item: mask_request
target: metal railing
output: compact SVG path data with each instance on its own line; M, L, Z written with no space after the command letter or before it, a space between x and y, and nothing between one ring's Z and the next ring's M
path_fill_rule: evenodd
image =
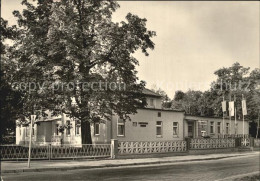
M160 153L179 152L185 152L186 150L186 141L141 141L137 142L133 141L123 141L118 143L118 154L139 154L156 153Z
M13 160L28 159L28 157L29 147L25 146L9 145L0 145L0 154L1 160ZM35 146L33 145L31 149L31 158L34 159L48 159L49 157L49 146Z
M109 157L111 153L111 145L109 144L99 144L95 145L91 144L84 144L82 145L71 145L53 146L51 148L51 159L60 158L77 158L96 157Z
M51 145L49 145L44 146L32 145L31 154L31 159L51 159L72 158L84 158L105 157L110 157L111 153L111 144L95 144L97 145L92 144L72 145L62 145L58 146L49 144ZM29 150L28 146L6 145L0 145L0 159L3 160L15 160L28 159L28 156Z

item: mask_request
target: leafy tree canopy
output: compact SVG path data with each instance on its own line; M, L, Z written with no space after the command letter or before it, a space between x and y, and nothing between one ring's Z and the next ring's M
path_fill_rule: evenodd
M27 83L23 92L26 98L26 103L24 106L24 115L30 115L37 109L45 108L53 111L53 114L65 113L81 121L82 139L82 143L91 143L90 127L90 123L94 121L101 121L105 119L109 119L113 113L125 118L130 114L136 113L137 108L146 105L145 99L141 93L146 83L138 80L136 67L139 61L132 56L140 48L144 54L148 56L148 49L154 49L154 44L151 39L155 35L154 31L147 30L146 25L146 20L130 13L127 14L126 20L119 23L114 23L111 18L112 14L119 6L117 2L113 1L89 0L62 0L58 2L37 0L37 5L29 3L27 0L23 0L23 4L27 6L22 13L15 10L14 14L18 19L19 28L14 46L10 49L9 58L17 62L17 69L14 74L15 80L20 83L25 82Z

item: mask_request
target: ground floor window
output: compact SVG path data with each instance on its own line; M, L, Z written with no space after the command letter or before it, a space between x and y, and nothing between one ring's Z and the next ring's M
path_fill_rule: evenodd
M79 135L80 133L80 125L75 125L75 131L76 135Z
M55 131L56 135L59 135L59 124L56 124L56 130Z
M198 135L203 137L206 136L207 136L208 132L208 121L206 120L200 120L198 123Z
M125 136L125 120L121 118L119 118L117 124L117 135L120 136Z
M229 134L229 123L226 123L226 134Z
M214 134L214 122L212 120L210 123L210 133L213 134Z
M94 134L96 135L100 135L100 123L94 123Z
M66 125L69 127L67 127L67 131L66 132L68 136L71 134L70 129L71 128L70 125L70 121L66 121Z
M157 121L156 124L156 136L161 137L162 135L162 121Z
M173 135L178 135L178 122L173 122Z
M217 133L220 134L221 132L221 122L218 122L217 125Z

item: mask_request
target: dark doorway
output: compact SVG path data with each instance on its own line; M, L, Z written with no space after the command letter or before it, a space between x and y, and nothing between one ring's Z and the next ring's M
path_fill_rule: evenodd
M188 122L188 136L189 138L193 138L194 136L194 123L192 122Z

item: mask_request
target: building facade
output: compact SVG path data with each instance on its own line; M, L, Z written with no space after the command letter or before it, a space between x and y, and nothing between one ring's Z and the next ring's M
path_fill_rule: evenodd
M145 94L148 104L146 108L138 109L137 114L131 115L129 120L124 120L116 115L112 115L111 119L101 123L93 123L91 126L91 130L92 140L94 144L110 143L111 139L116 139L120 141L160 141L183 140L187 137L194 138L208 137L217 138L223 136L231 136L236 135L249 134L249 126L248 121L244 121L244 132L243 129L243 122L240 120L233 120L211 117L205 117L185 115L184 111L180 111L167 109L162 109L162 98L160 95L146 89L142 92ZM48 116L37 121L37 124L34 124L32 134L32 140L33 144L43 145L50 144L58 145L62 144L79 145L81 144L81 129L76 120L64 114L54 117L48 111ZM16 144L21 145L27 145L29 141L29 125L25 126L17 125L16 130ZM68 128L65 128L63 132L60 132L59 127L62 125L72 125Z

